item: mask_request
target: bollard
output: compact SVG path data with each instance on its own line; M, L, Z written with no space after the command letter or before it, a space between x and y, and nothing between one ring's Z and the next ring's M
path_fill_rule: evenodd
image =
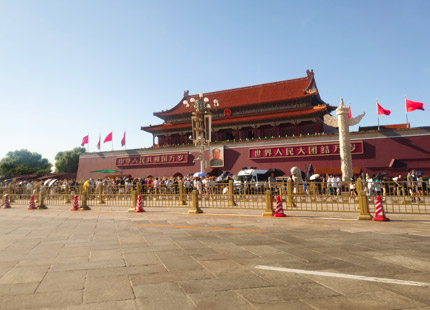
M402 185L402 193L403 199L401 204L406 205L407 203L406 199L406 195L407 189L406 190L403 184Z
M365 192L363 188L363 184L361 178L358 178L356 182L356 187L358 194L358 200L359 204L360 214L357 218L357 220L370 220L373 218L370 214L368 204L368 200Z
M229 180L228 195L228 206L237 206L237 204L234 200L234 193L233 180Z
M9 196L10 195L6 194L5 193L2 207L5 209L11 208L9 201Z
M69 204L71 202L70 197L70 192L69 185L67 184L65 185L64 198L64 203Z
M313 181L310 185L311 193L312 193L311 202L316 202L317 192L316 187L317 187L315 183Z
M132 190L130 194L132 208L130 208L129 207L128 212L134 212L135 210L135 209L137 202L137 195L136 191Z
M271 192L270 190L266 190L265 193L265 203L266 207L264 212L262 214L263 217L272 217L273 213L272 205L273 205L272 197Z
M158 188L156 187L154 187L154 192L153 199L154 201L158 200Z
M203 211L199 207L198 198L198 194L197 190L193 190L192 193L192 203L191 210L188 211L188 214L194 214L203 213Z
M34 195L31 195L30 197L30 201L29 205L28 210L32 210L36 209L35 200L34 202L35 198Z
M77 211L79 210L79 206L78 197L79 196L75 195L73 200L72 209L71 207L70 211Z
M82 193L82 203L80 208L78 209L81 211L91 210L91 209L88 205L88 192L87 190L83 190Z
M45 201L45 193L46 192L43 191L39 192L39 197L37 207L37 209L41 210L42 209L48 209L48 208L45 204L44 199Z
M287 182L287 208L289 208L296 207L296 206L293 200L293 185L291 179L288 179Z
M12 186L12 184L10 184L8 190L9 198L9 202L11 203L15 201L14 196L14 190Z
M104 184L100 183L97 186L97 192L98 198L97 203L100 204L104 204L105 202L103 198L103 185Z
M184 193L184 189L183 182L180 180L178 183L179 194L178 205L186 205Z

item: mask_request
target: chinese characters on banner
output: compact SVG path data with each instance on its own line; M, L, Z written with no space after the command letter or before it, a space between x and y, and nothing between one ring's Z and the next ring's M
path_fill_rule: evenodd
M135 156L116 158L116 166L120 167L125 166L137 166L152 165L165 164L169 164L188 163L188 153L175 153L173 154L159 154L147 155Z
M299 145L273 147L257 148L249 149L249 159L264 159L285 158L289 157L310 156L316 156L339 155L340 151L339 143L327 143L325 144ZM355 142L351 142L351 154L364 154L363 144L362 140Z

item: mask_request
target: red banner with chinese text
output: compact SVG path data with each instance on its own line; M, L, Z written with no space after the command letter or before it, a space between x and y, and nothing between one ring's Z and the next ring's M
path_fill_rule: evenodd
M116 166L120 167L127 166L137 166L154 165L171 164L188 163L188 153L170 153L168 154L156 154L135 156L116 158Z
M320 143L322 144L302 145L293 145L283 146L269 147L255 148L249 149L249 159L268 159L283 158L305 156L319 156L340 155L340 150L339 143ZM364 154L363 141L358 141L356 142L351 142L351 154Z

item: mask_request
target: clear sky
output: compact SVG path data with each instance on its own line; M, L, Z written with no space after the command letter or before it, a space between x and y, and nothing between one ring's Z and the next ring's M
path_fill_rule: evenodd
M121 150L120 141L125 129L127 133L127 149L152 146L152 135L140 130L141 126L162 123L152 113L171 108L181 100L185 89L192 94L221 90L304 77L307 69L313 69L320 94L325 102L337 106L342 96L346 105L351 104L353 116L366 111L361 126L377 125L376 100L393 114L380 117L380 124L404 123L406 119L404 97L424 103L425 110L407 113L412 127L429 126L430 110L430 17L430 0L391 1L292 1L220 0L216 1L72 0L0 0L0 160L9 151L24 149L39 153L53 164L56 153L79 146L83 137L90 134L89 150L94 153L100 132L102 139L113 130L113 150ZM106 143L101 150L112 150L112 143Z

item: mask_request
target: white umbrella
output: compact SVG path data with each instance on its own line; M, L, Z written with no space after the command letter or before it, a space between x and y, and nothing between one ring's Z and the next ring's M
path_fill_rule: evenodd
M320 176L320 174L313 174L310 178L310 180L314 180L319 178Z
M47 179L44 183L45 187L51 180L51 179Z
M206 176L206 173L204 172L197 172L195 173L194 173L193 177L199 177Z
M53 179L49 182L49 186L51 186L55 184L56 181L57 183L57 179Z

